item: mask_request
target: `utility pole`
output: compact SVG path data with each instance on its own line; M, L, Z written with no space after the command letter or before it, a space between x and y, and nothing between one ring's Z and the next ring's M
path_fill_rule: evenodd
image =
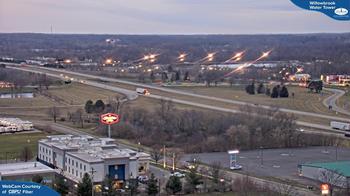
M260 147L261 153L260 157L261 159L261 167L263 167L263 147L262 146Z
M166 168L166 149L164 144L163 149L163 168Z
M93 169L95 168L91 167L91 172L90 170L91 175L92 187L92 196L94 196L94 182L93 177L94 179L94 173L98 172L97 171Z
M173 153L172 162L172 170L175 171L175 153Z

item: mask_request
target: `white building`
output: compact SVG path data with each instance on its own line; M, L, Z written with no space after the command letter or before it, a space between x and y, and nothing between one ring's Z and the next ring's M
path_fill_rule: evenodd
M118 181L122 182L131 178L135 178L148 170L149 166L150 155L140 152L136 152L129 149L119 149L114 143L114 139L105 138L97 139L90 136L55 135L57 136L49 136L45 139L39 140L38 153L38 159L42 162L52 167L60 169L66 177L76 182L80 181L85 173L93 174L93 181L96 183L102 182L105 177L108 176Z
M51 184L52 183L56 173L55 170L39 162L22 162L18 163L0 164L0 180L5 180L26 181L31 181L34 175L39 175L43 177L43 181L47 184Z

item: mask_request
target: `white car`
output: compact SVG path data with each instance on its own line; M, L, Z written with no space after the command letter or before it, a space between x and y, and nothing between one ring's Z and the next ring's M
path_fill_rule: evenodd
M173 172L175 173L171 173L170 176L175 176L180 178L185 177L185 174L178 172Z
M231 170L238 170L242 169L242 166L237 164L235 165L230 167Z
M144 176L138 176L137 179L139 182L147 182L148 180L148 176L142 175Z

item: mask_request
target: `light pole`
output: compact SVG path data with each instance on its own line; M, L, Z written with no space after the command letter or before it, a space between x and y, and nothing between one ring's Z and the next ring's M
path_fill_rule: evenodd
M163 149L163 168L166 168L166 149L164 144Z
M260 164L262 168L263 166L263 148L261 145L260 150L261 155L260 153L261 164Z
M92 190L92 196L94 196L94 182L93 177L94 179L94 173L97 171L93 169L95 168L91 167L91 172L90 170L91 176Z

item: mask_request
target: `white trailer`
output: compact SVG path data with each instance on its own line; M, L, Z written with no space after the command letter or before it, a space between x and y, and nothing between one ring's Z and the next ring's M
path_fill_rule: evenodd
M150 93L147 89L143 88L136 88L136 92L140 94L146 95L150 95Z
M331 121L330 126L332 127L330 128L342 130L345 131L350 131L350 123L339 122L335 121Z

